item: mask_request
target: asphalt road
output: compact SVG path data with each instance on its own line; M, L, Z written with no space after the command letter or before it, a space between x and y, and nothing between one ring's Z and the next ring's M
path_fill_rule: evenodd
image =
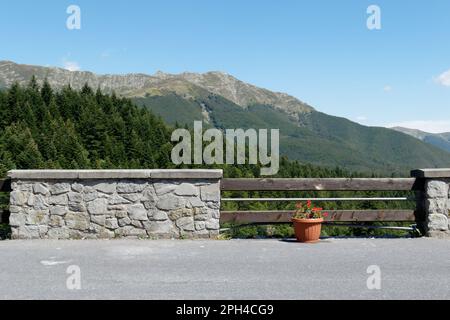
M0 241L0 299L238 299L450 299L450 240L423 239L327 239L317 244L299 244L294 242L277 240L169 241L133 240L87 241ZM367 274L367 268L372 265L380 271L380 281L368 281L373 284L380 283L381 289L368 289L367 280L379 273Z

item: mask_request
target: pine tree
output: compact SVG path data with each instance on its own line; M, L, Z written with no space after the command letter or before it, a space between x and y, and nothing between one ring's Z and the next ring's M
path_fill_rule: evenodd
M53 91L47 79L45 79L41 90L41 95L44 102L47 106L51 103L50 102L53 97Z

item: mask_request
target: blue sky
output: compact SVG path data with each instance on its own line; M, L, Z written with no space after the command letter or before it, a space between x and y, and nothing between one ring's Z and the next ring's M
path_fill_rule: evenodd
M20 63L66 67L102 73L124 73L139 72L152 74L158 70L171 73L187 71L200 72L215 70L224 71L244 81L272 90L286 92L310 104L320 111L348 118L364 124L383 126L397 124L433 131L450 131L450 0L414 1L316 0L312 1L216 0L162 1L114 0L30 1L16 0L1 3L0 12L1 60L10 60ZM373 3L381 8L381 30L370 30L366 27L367 7ZM72 4L78 5L81 10L81 30L66 29L67 7Z

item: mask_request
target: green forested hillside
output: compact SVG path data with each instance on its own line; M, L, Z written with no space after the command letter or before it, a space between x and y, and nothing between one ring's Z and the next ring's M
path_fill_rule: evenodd
M162 121L151 113L136 107L129 100L105 95L99 91L94 92L87 86L78 92L66 87L59 92L54 92L47 83L40 89L33 80L26 88L14 85L7 91L0 92L0 172L12 168L154 168L159 167L163 168L170 164L170 131Z
M356 155L361 158L363 164L369 164L374 167L384 168L383 171L388 172L393 172L399 170L396 168L403 168L407 171L412 168L435 167L447 167L450 163L450 153L444 151L436 147L420 141L412 137L393 130L381 127L368 127L355 123L344 118L332 116L316 111L305 115L301 120L303 126L311 131L318 136L336 141L344 149L351 151Z
M396 131L384 128L363 126L343 118L331 116L315 111L299 114L296 118L267 105L253 105L243 108L219 95L209 94L199 95L187 99L173 94L160 96L150 96L133 99L137 104L145 107L159 115L167 122L174 123L193 125L194 120L206 121L208 125L223 129L228 128L259 128L280 129L280 146L281 154L293 159L321 166L333 167L337 166L346 168L353 171L376 172L384 175L393 173L407 175L411 169L426 167L450 167L450 154L433 146ZM207 112L208 118L202 114L202 110Z
M99 90L94 91L86 85L80 92L68 86L59 91L55 91L45 82L41 89L33 79L26 87L14 85L9 89L0 92L0 165L2 176L8 169L57 168L73 169L80 168L167 168L174 167L170 160L170 153L173 145L170 141L171 132L174 127L169 126L151 112L135 105L128 99L104 94ZM332 176L350 176L355 174L339 169L330 169L289 161L283 157L279 176ZM255 177L259 175L259 167L244 165L228 166L224 165L225 175L236 177ZM217 124L224 127L232 123L222 122ZM221 97L210 98L220 101Z
M415 138L437 147L450 153L450 133L446 132L442 133L433 133L425 132L420 130L401 127L393 127L392 129L409 135Z
M442 137L435 135L431 135L424 138L423 141L427 143L435 146L439 148L448 152L450 152L450 139Z

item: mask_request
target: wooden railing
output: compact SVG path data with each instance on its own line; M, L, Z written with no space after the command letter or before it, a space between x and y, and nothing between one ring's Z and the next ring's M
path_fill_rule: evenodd
M417 192L423 190L422 182L413 178L308 178L285 179L222 179L221 184L221 191L413 191ZM332 221L341 222L363 222L386 221L392 222L417 221L420 215L417 208L413 210L409 209L395 210L326 210L330 214L324 219L328 222ZM221 211L221 222L229 222L237 224L270 224L290 222L294 211ZM221 198L223 202L232 201L242 202L247 201L302 201L306 200L325 201L399 201L416 200L415 197L378 197L368 198L356 197L350 198L345 198Z

